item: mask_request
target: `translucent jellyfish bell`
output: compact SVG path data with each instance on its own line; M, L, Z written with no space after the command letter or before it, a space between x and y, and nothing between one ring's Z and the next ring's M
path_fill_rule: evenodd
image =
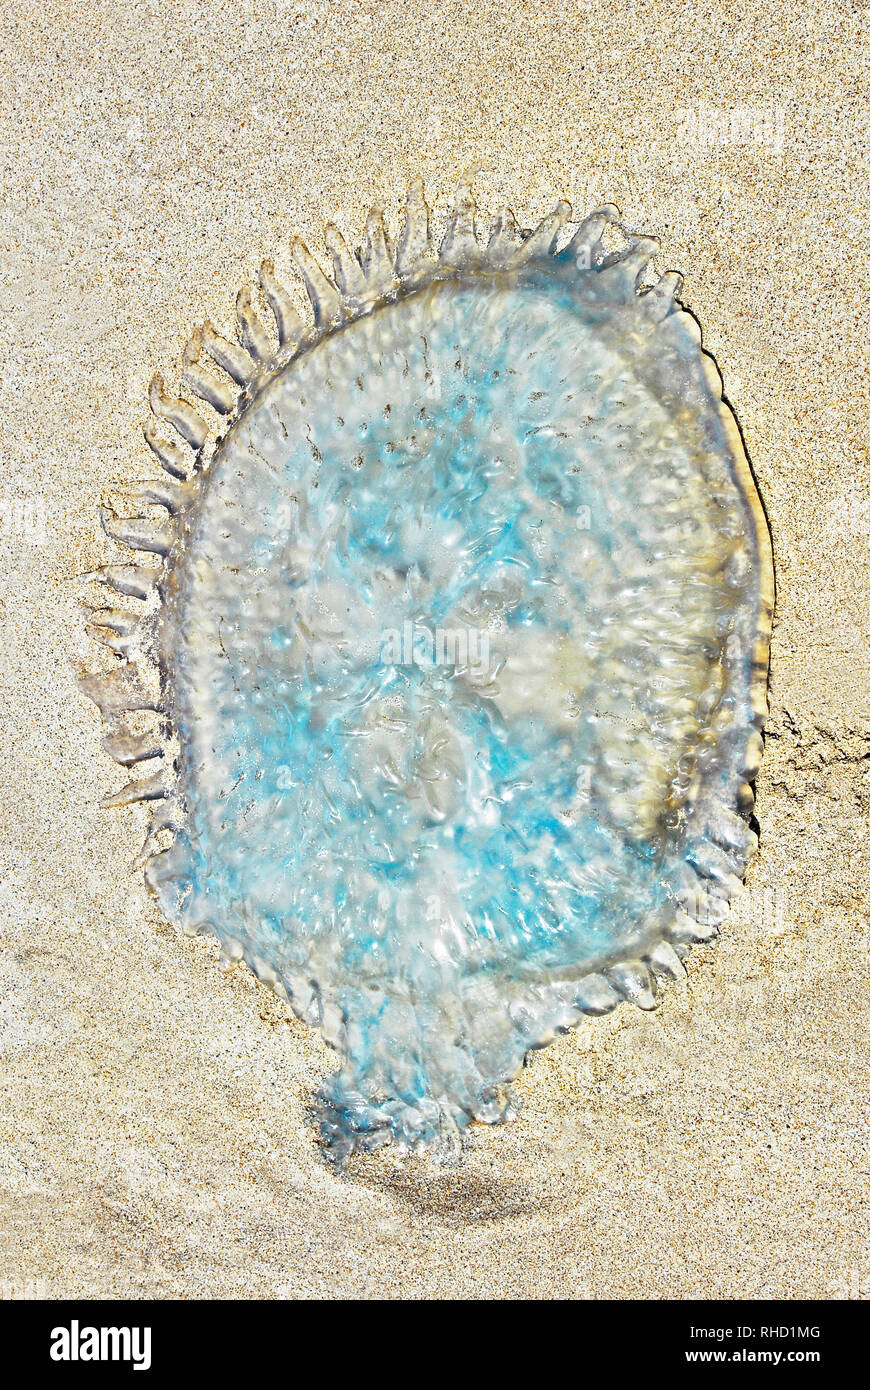
M751 785L760 759L773 583L767 529L739 434L695 322L674 299L679 277L667 274L648 287L652 242L622 234L620 250L606 251L601 234L620 228L610 207L569 228L565 203L529 235L505 215L479 240L469 191L463 189L437 254L420 185L410 192L404 234L394 251L375 212L358 255L330 228L331 279L299 242L293 256L312 303L314 325L304 324L268 262L260 277L275 323L267 331L246 292L237 300L237 345L204 326L185 351L184 380L210 417L155 382L147 437L169 479L144 490L138 518L103 517L110 535L158 560L107 567L101 576L126 606L96 615L94 631L119 655L115 669L84 681L108 720L107 751L146 772L112 800L147 799L154 810L145 877L170 918L189 931L209 931L285 998L339 1053L342 1067L318 1092L322 1134L333 1157L388 1142L450 1154L470 1120L496 1121L510 1112L509 1084L528 1050L623 1000L654 1008L660 979L680 976L689 945L710 940L754 850ZM155 721L170 742L159 772L155 767ZM148 662L160 670L158 698L146 692ZM127 598L147 604L136 627Z

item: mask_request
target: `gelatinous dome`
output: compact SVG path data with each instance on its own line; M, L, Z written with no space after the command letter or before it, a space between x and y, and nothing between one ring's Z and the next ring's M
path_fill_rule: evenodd
M588 1012L604 1012L624 997L651 1008L658 976L678 975L689 942L710 938L756 842L746 822L760 747L772 584L766 530L738 434L694 321L674 303L675 276L643 286L651 244L632 240L608 256L599 240L609 209L588 219L560 250L564 206L531 238L517 239L503 221L484 252L461 202L438 259L429 254L425 211L417 194L395 259L373 219L366 256L357 261L332 232L337 288L298 250L319 323L302 336L269 266L263 276L284 343L276 354L243 297L239 322L248 357L205 330L210 355L245 387L239 406L198 364L202 335L187 356L188 382L215 407L235 411L229 429L179 496L160 580L165 600L151 628L163 675L161 702L177 741L174 777L158 784L177 808L174 845L150 862L148 876L167 912L189 930L209 930L290 1000L342 1055L343 1068L319 1093L324 1135L336 1154L393 1140L449 1149L470 1118L499 1119L522 1057ZM157 392L156 409L201 450L192 409Z

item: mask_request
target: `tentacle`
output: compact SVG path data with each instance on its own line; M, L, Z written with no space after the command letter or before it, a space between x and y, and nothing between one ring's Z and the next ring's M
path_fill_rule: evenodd
M436 259L431 237L429 211L425 200L423 180L418 178L411 183L407 193L404 225L396 256L396 270L401 280L411 280L431 267Z
M102 804L106 808L123 807L141 801L148 801L165 798L170 794L171 788L162 770L146 778L132 780L118 791L105 797Z
M343 297L352 301L358 301L366 294L367 286L366 278L361 265L355 254L350 249L338 228L333 224L328 224L324 231L324 240L332 258L336 283Z
M105 751L119 764L126 767L155 758L163 757L164 750L158 734L154 732L139 734L133 734L125 724L120 724L111 728L103 738L102 745Z
M662 940L650 951L646 959L653 971L661 978L678 981L686 977L685 966L674 948L668 941Z
M101 524L107 536L135 550L148 551L163 556L168 555L175 538L174 533L168 522L154 521L147 518L122 518L104 506L100 508Z
M619 221L619 212L615 205L604 204L593 212L583 220L562 254L573 259L579 270L594 269L604 254L604 248L601 236L606 227Z
M668 933L670 941L676 944L708 944L719 935L719 923L712 921L696 920L687 913L678 911Z
M327 277L302 241L297 238L291 246L291 255L305 286L312 308L315 324L319 326L337 323L343 316L341 299L335 284Z
M498 213L492 223L487 249L487 260L496 265L505 265L513 259L521 242L521 235L512 210L508 207L504 207Z
M475 229L476 204L470 184L462 182L457 189L454 199L453 211L440 247L440 260L443 265L452 266L462 266L474 264L478 261L481 249L478 242Z
M562 199L556 205L554 209L542 219L538 226L522 244L514 258L514 264L522 264L531 259L551 255L555 249L559 234L571 215L571 205Z
M111 629L121 635L128 635L138 628L140 621L139 616L126 610L104 607L88 607L90 621L99 626Z
M171 847L150 858L145 869L145 881L149 890L159 897L166 885L171 883L181 885L184 881L188 866L183 848L177 841Z
M176 833L180 830L182 817L180 807L174 795L147 804L151 815L147 832L140 850L134 862L135 868L142 868L156 855L167 848L161 841L161 837L167 832Z
M259 272L259 283L268 300L275 319L279 346L283 349L294 348L304 333L304 324L289 293L276 277L274 264L271 259L266 259L261 264Z
M198 489L196 481L180 483L162 479L147 480L134 489L131 495L132 505L155 505L162 506L173 516L179 513L195 499Z
M80 688L99 708L105 719L130 711L141 710L159 711L160 705L148 693L143 685L137 664L130 662L104 673L83 674L79 679Z
M236 315L237 335L242 346L256 363L263 365L269 362L273 355L272 345L268 333L253 309L251 288L245 287L239 291L236 301Z
M155 415L171 424L184 439L197 451L202 448L208 436L208 429L206 423L188 403L176 397L171 397L166 394L164 382L160 375L154 375L149 390L149 402Z
M120 632L114 627L105 627L98 623L88 623L85 629L86 633L92 638L108 648L117 655L127 657L137 652L139 647L138 633L135 628L127 632Z
M167 473L179 480L186 481L190 472L190 455L181 445L165 442L160 439L157 430L156 421L150 417L143 425L143 431L146 442Z
M200 365L200 360L204 347L202 331L197 328L183 350L183 379L193 392L222 415L228 415L235 409L238 394L225 383L220 381Z
M582 1012L594 1016L610 1013L620 1002L620 996L604 976L597 972L586 976L578 984L575 996L577 1006Z
M397 284L393 259L388 244L381 207L373 207L368 214L361 258L361 262L369 291L381 295L389 293Z
M683 285L682 276L675 272L665 272L657 282L641 294L638 302L653 326L673 312L677 306L676 302Z
M645 1010L653 1010L656 1006L656 986L654 978L641 960L630 960L615 964L603 972L607 980L621 997Z
M157 571L133 563L103 565L83 576L87 580L91 579L111 587L115 592L125 596L145 600L151 596L158 584L159 576Z
M203 346L215 362L219 366L240 386L245 386L256 372L256 365L249 353L242 348L230 342L218 334L210 322L206 321L201 330Z
M618 275L624 284L625 295L634 295L641 287L642 283L649 273L653 258L660 248L658 238L648 237L633 238L629 247L615 258L607 268L608 274Z

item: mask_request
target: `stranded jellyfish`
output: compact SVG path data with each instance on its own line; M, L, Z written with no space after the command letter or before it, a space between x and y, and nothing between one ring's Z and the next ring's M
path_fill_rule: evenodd
M576 224L563 202L530 233L506 211L484 233L464 187L436 249L421 186L413 186L395 245L375 211L357 253L329 227L330 277L298 240L291 254L312 306L305 319L267 261L257 291L239 294L235 343L203 325L184 351L184 398L154 379L146 436L164 476L142 487L131 518L103 511L107 534L141 554L98 571L113 605L93 612L91 631L115 653L113 666L83 682L106 719L106 751L138 774L110 803L147 802L146 879L168 917L189 933L209 932L323 1033L342 1063L316 1097L323 1142L333 1158L386 1143L452 1154L471 1120L497 1122L511 1112L510 1084L528 1051L625 1000L652 1009L662 980L681 977L690 945L712 939L757 844L750 820L762 741L773 586L767 529L738 430L695 321L678 303L679 276L652 271L656 242L626 233L609 205Z

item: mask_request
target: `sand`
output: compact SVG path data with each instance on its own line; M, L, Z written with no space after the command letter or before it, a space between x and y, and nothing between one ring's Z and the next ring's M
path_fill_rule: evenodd
M866 342L866 6L859 4L505 4L142 3L11 0L0 17L0 448L0 703L5 751L0 830L0 1295L48 1297L854 1298L870 1294L866 1244L868 839L870 764ZM375 1155L339 1175L324 1165L307 1119L308 1098L331 1062L325 1047L244 970L225 975L210 942L180 938L160 917L131 864L143 835L143 809L101 810L101 798L125 779L101 750L98 712L76 691L74 666L97 656L82 632L78 575L108 556L95 505L112 488L154 472L140 433L149 376L173 365L192 326L207 316L229 329L234 295L268 253L284 266L294 232L316 245L325 219L355 233L375 197L394 222L406 182L420 172L438 200L470 169L484 210L508 199L527 226L564 195L580 213L612 199L632 226L661 236L660 268L679 268L739 418L773 530L778 585L768 744L757 790L762 852L718 946L693 953L687 983L670 988L653 1016L623 1008L539 1053L517 1083L523 1111L510 1127L478 1130L459 1169Z

